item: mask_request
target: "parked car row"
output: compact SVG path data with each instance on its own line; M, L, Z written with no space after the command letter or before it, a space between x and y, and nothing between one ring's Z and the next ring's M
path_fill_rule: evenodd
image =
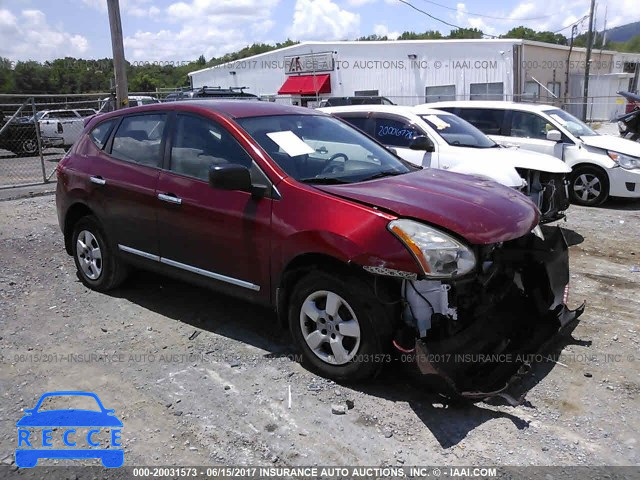
M453 113L471 123L500 144L524 149L557 157L572 169L569 178L569 193L572 201L577 204L593 206L603 203L609 196L633 198L640 198L640 144L626 139L609 135L600 135L574 116L556 107L544 105L510 102L457 101L432 103L427 106Z
M485 145L488 139L452 115L424 110L410 133L424 158L408 162L380 141L389 135L376 135L367 122L392 135L385 115L366 118L360 129L321 111L264 102L194 100L130 108L90 118L79 140L59 163L56 202L66 252L74 258L80 280L88 287L103 292L121 285L132 266L161 272L274 308L279 323L289 328L308 365L327 377L346 381L373 377L395 352L402 352L424 374L441 378L452 392L472 399L502 393L525 360L551 338L574 327L584 307L571 311L566 305L569 279L568 246L559 228L540 224L540 210L526 195L483 176L473 176L425 166L424 155L432 154L431 162L456 162L446 150L475 139ZM474 362L450 362L451 353L477 353ZM499 354L513 361L498 364L484 359ZM426 150L437 141L442 160ZM493 152L520 152L488 146Z
M464 120L448 112L432 109L427 106L413 107L363 105L319 109L341 118L393 149L404 159L418 166L442 169L485 177L507 186L515 188L531 198L542 213L541 222L546 223L563 218L569 203L564 177L572 170L563 161L547 155L538 155L514 149L502 148L479 130Z
M36 131L36 122L38 123L40 139L43 148L69 148L79 137L83 129L85 119L97 113L95 109L83 108L81 109L67 109L45 110L39 112L34 116L17 118L13 120L0 136L0 148L14 153L18 155L34 155L38 153L38 135ZM0 129L8 122L10 118L3 118L0 124Z

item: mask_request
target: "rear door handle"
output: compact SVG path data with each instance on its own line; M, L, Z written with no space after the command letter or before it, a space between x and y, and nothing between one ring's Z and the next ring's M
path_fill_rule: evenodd
M93 183L99 185L104 185L106 184L106 180L105 180L100 176L91 176L90 179L91 183Z
M162 193L157 195L157 198L163 201L170 203L179 205L182 203L182 199L179 198L173 194L169 193L165 194L163 194Z

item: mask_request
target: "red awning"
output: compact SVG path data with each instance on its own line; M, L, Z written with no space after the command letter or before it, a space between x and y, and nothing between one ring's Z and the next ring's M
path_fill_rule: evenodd
M323 74L321 75L311 75L289 76L279 90L277 94L288 95L314 95L320 93L330 93L331 91L330 74Z

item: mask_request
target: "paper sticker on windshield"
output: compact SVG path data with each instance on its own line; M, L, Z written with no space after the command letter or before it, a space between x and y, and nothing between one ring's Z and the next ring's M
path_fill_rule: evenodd
M306 143L292 131L281 131L279 132L275 132L267 133L267 136L272 140L287 154L292 157L300 155L309 154L316 151Z
M425 117L425 119L435 126L438 130L443 130L450 127L451 125L435 115L429 115Z
M560 125L565 126L567 122L559 116L556 114L550 114L551 119L552 118L560 124Z

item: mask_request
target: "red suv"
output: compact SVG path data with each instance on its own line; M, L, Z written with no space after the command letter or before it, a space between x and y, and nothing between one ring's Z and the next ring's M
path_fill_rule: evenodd
M439 355L533 353L555 333L574 324L582 309L568 310L564 302L569 275L567 246L559 229L537 227L539 213L525 195L481 178L412 166L372 139L338 119L307 109L262 102L196 100L131 108L94 117L58 168L57 210L67 252L74 257L81 282L94 290L105 291L120 285L131 266L153 270L212 287L244 299L273 307L281 324L288 325L308 364L327 377L349 380L371 377L398 351L424 373L442 376L458 393L501 387L522 362L515 359L507 366L480 357L459 361Z

